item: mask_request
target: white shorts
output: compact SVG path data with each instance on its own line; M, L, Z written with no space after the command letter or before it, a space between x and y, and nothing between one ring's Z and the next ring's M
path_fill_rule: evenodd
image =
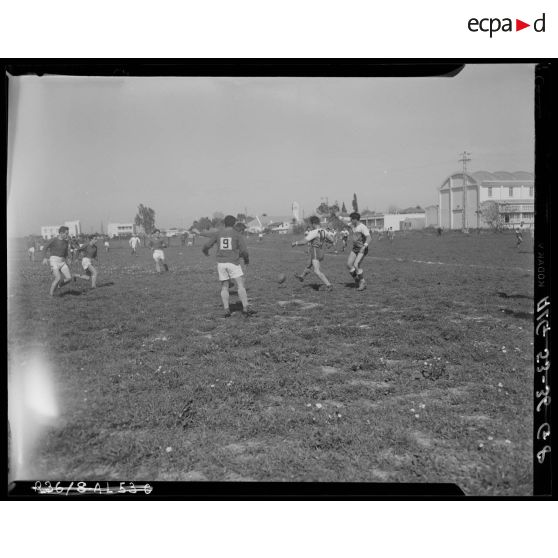
M33 253L35 252L35 248L34 247L30 247L28 250L29 253Z
M230 263L218 263L217 268L220 281L226 281L230 279L238 278L243 276L243 272L241 267L238 263L238 265Z
M153 253L153 258L155 261L160 260L165 260L165 258L163 250L159 249L155 249Z
M82 266L84 270L87 270L92 264L92 263L91 259L87 257L83 257L82 260Z
M69 268L65 259L61 257L55 256L50 256L49 262L53 272L60 271L67 279L71 279L71 274Z

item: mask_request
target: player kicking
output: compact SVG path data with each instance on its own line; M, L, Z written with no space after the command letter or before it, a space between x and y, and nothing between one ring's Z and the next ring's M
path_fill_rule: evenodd
M349 226L352 233L352 237L353 245L347 261L347 266L352 277L358 285L358 290L361 291L366 288L366 283L363 276L363 271L360 266L363 259L368 252L368 247L371 240L370 232L367 226L360 222L360 214L354 211L350 216L351 222Z
M51 239L44 248L45 252L44 264L49 263L52 271L55 278L51 285L49 295L54 296L55 288L60 288L71 282L72 278L69 266L66 260L69 253L69 228L65 226L61 226L58 232L58 236Z
M168 266L165 262L165 255L163 249L167 247L164 241L161 236L161 233L159 229L155 229L149 243L149 247L152 249L157 273L162 273L161 267L162 265L167 273L169 270Z
M92 260L96 260L97 256L97 245L96 247L97 238L95 235L91 235L87 244L79 248L78 252L83 254L81 263L82 267L86 274L87 275L74 275L74 281L78 278L85 280L91 279L91 284L92 288L96 288L96 282L98 274L97 269L92 264Z
M203 253L207 256L211 247L217 244L217 250L216 254L218 275L221 283L221 297L225 313L225 317L230 317L231 313L229 305L229 281L233 279L237 286L238 295L241 301L243 309L242 313L245 318L251 315L255 312L248 307L248 302L247 295L244 283L244 275L240 263L241 257L247 266L249 262L249 256L244 236L234 228L236 223L236 218L231 215L227 215L224 220L224 227L214 233L202 248Z
M300 275L295 273L295 277L302 282L307 274L313 271L316 275L325 285L328 291L332 290L332 286L328 279L320 268L320 263L324 258L324 252L323 247L325 242L333 243L333 235L327 231L320 227L320 219L316 216L310 217L311 230L305 236L304 241L293 241L292 247L309 244L310 254L310 262Z

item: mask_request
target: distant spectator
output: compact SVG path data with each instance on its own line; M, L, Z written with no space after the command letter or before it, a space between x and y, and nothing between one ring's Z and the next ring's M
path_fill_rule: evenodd
M28 253L29 261L34 262L35 260L36 241L35 240L32 236L30 236L27 241Z
M131 254L133 255L137 255L137 249L140 243L141 242L139 237L135 234L130 238L129 242L131 249Z

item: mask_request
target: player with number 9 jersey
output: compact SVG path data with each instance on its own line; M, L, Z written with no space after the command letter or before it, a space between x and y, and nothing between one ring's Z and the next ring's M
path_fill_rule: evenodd
M218 275L222 285L221 296L225 312L225 318L231 315L229 307L229 280L233 280L237 283L239 297L242 303L244 316L248 316L253 312L248 307L247 295L244 284L243 271L239 260L243 259L246 266L249 262L249 256L244 235L234 228L237 219L233 216L227 215L224 221L225 226L212 235L202 249L203 252L207 257L211 248L216 245L217 248L216 253Z

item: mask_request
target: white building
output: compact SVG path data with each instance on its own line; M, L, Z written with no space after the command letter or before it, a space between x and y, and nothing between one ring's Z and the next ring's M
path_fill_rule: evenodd
M60 227L60 225L51 225L47 226L42 226L41 229L41 235L43 239L50 239L58 235L58 231Z
M425 227L432 227L438 228L439 206L437 205L432 205L425 208Z
M391 228L395 231L402 230L407 230L411 229L424 228L425 218L425 211L419 207L414 208L409 208L396 213L388 213L384 214L384 220L383 227L385 231ZM403 222L407 222L404 226Z
M135 224L131 223L121 224L123 223L109 223L107 226L107 235L111 238L122 236L130 236L136 233L136 228Z
M455 173L448 177L439 188L439 212L438 221L441 227L448 229L462 229L465 223L465 228L485 228L489 225L483 221L480 207L483 202L492 201L497 202L504 226L512 228L523 222L526 227L534 224L534 175L528 172L520 171L511 173L504 171L492 173L484 171L479 171L472 173ZM465 182L465 202L463 196Z
M63 224L69 228L69 232L70 236L77 236L81 235L81 227L80 222L79 220L75 220L73 221L67 221Z
M274 232L285 233L289 231L292 227L292 216L271 216L263 215L261 216L257 216L251 221L247 223L247 232L252 233L258 233L263 232L266 228Z
M58 235L58 231L61 225L51 225L47 226L41 226L41 234L42 238L46 239L50 239ZM80 236L81 232L80 220L74 221L65 221L64 226L68 227L70 236Z

